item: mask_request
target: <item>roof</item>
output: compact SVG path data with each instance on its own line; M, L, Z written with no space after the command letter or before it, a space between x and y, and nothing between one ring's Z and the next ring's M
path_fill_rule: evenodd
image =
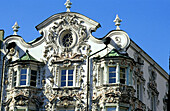
M25 51L27 52L16 61L39 61L37 60L32 56L29 54L28 50Z
M127 53L121 53L115 49L112 50L106 55L103 57L121 57L130 58Z

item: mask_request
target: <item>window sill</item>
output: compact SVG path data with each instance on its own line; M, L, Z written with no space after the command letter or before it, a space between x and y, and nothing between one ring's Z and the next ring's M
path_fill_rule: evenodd
M25 89L23 88L28 89L40 89L40 88L33 86L28 86L24 85L26 86L17 86L12 88L15 89Z
M63 87L53 87L53 90L56 90L65 89L73 90L76 89L74 90L79 89L81 88L78 86L67 86Z

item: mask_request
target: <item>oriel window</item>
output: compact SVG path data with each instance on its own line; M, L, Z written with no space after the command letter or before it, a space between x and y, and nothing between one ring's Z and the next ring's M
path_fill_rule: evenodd
M21 69L20 80L20 85L26 85L27 75L27 69Z

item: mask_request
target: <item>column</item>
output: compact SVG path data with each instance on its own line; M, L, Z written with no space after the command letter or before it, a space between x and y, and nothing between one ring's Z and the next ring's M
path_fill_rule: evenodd
M103 82L104 84L109 83L108 78L109 78L108 69L108 65L107 67L106 62L104 62L104 66L103 77Z
M120 108L118 103L116 110L116 111L120 111Z
M77 65L79 64L75 64L74 68L73 77L73 86L77 86L77 79L76 74L77 70L76 72L77 68Z
M120 81L120 67L118 62L116 65L116 83L118 83L119 85Z
M126 75L126 85L129 85L129 77L130 69L128 65L126 72L125 71Z
M30 82L31 72L31 67L30 65L27 69L27 73L26 84L28 86L30 86Z
M17 66L17 74L16 83L16 87L20 86L20 76L21 70L21 66Z

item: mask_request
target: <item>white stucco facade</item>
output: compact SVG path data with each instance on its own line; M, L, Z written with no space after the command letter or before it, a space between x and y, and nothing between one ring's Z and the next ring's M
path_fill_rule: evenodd
M37 111L35 110L44 111L86 111L88 105L88 110L97 111L166 111L166 102L163 101L167 97L168 89L168 74L148 55L135 43L131 40L126 32L118 28L110 32L104 37L100 39L93 37L91 33L99 28L100 24L93 20L85 16L78 13L68 11L66 12L53 15L38 25L36 28L42 36L31 42L26 43L23 38L17 35L12 35L5 38L2 45L2 53L5 55L9 49L6 49L7 45L13 42L16 44L15 48L9 53L6 59L6 65L4 75L3 95L2 98L3 110L8 111ZM115 21L119 25L120 21L118 17ZM102 49L102 51L92 56L92 54ZM107 45L106 40L111 40ZM89 92L87 90L89 84Z

